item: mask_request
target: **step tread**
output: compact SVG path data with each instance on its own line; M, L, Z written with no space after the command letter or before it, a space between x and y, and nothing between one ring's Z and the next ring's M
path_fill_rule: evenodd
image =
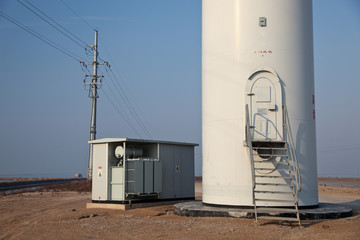
M295 204L294 200L287 200L279 199L281 200L277 199L267 199L259 198L255 198L255 201L261 201L276 202L284 202L293 203Z
M267 168L253 168L256 170L267 170L282 171L289 171L289 169L281 169Z
M253 153L253 155L258 155L256 156L261 155L265 155L271 157L286 157L289 155L279 154L267 154L263 153L261 154L257 153Z
M264 185L279 186L288 186L293 187L293 185L291 184L277 183L259 183L255 182L256 185Z
M290 176L274 176L260 175L255 175L255 177L264 178L282 178L289 179L292 177Z
M289 161L285 161L281 162L274 160L254 160L255 163L271 163L286 164L290 164L290 163Z
M270 194L293 194L293 192L287 191L272 191L254 190L255 193L259 193Z
M259 207L258 206L257 211L261 211L265 210L264 213L266 212L267 213L280 213L284 212L291 213L291 212L295 213L297 212L295 208L291 209L287 208L275 208L269 207L265 208L263 207Z
M287 148L283 147L261 147L255 146L252 148L257 149L264 149L279 150L287 150Z
M285 217L271 216L259 216L256 218L261 219L277 220L284 221L300 221L296 218Z

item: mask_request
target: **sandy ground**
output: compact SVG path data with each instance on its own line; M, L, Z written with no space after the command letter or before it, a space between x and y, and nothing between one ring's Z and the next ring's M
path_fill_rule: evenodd
M329 177L320 177L319 176L318 181L319 186L339 187L343 187L350 188L359 189L360 191L360 178L351 178Z
M257 225L253 219L219 218L205 218L182 217L172 214L172 205L125 211L100 209L86 209L85 204L90 201L90 193L64 192L42 192L25 193L0 197L0 239L345 239L360 239L360 190L352 188L331 187L327 186L319 186L320 202L331 202L352 207L356 210L354 216L342 219L330 220L303 221L303 227L299 228L296 224L282 223L270 221L262 221ZM201 197L201 183L196 183L197 198Z

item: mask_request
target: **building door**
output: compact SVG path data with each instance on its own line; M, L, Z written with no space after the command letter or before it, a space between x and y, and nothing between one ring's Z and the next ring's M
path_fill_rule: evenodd
M253 126L252 132L253 140L262 141L276 140L279 133L277 123L277 114L279 111L278 107L276 104L276 90L274 85L271 80L264 76L260 76L253 80L250 88L250 92L247 94L250 98L250 104L249 108L251 125Z

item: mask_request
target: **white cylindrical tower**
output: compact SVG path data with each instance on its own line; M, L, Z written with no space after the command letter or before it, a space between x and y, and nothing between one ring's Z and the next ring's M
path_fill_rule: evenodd
M246 105L248 106L254 152L261 144L274 148L285 139L284 118L288 116L287 126L291 126L294 145L289 151L295 151L301 176L301 191L299 195L299 206L318 206L315 124L312 10L312 0L203 0L202 35L202 96L203 156L203 203L212 204L242 206L251 206L253 202L253 175L249 147L243 142L247 139L246 130ZM265 202L261 205L270 206L278 205L287 206L287 204ZM274 170L261 173L271 175L282 174ZM278 168L277 163L268 163L267 168ZM282 178L275 180L262 180L269 181L287 182ZM282 110L285 105L288 115Z

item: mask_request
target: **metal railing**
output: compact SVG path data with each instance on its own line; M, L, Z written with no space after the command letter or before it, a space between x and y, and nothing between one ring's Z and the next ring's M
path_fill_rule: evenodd
M296 190L296 194L297 196L299 191L300 192L302 188L301 177L299 165L297 158L296 151L296 147L294 142L292 133L291 128L288 112L286 105L283 105L283 137L286 144L289 144L288 153L293 163L293 166L295 174L295 179L297 191Z
M296 186L296 193L300 192L302 187L300 170L298 161L297 159L296 150L291 129L290 122L286 105L283 105L283 139L288 149L289 158L292 162L293 167L294 171ZM250 121L249 108L247 103L245 108L246 114L246 142L249 148L250 160L252 176L252 186L255 190L255 170L253 154L252 137L251 132Z
M294 201L297 219L301 227L300 217L298 209L299 192L301 191L301 179L300 170L296 154L296 147L294 143L293 136L291 130L290 122L287 109L285 105L283 105L283 135L282 139L284 142L286 148L282 147L276 147L278 145L274 145L275 149L281 150L283 152L281 154L277 154L274 158L280 157L280 162L283 157L287 157L285 162L288 166L288 174L287 178L290 178L291 183L292 195L294 197ZM255 177L260 177L263 175L255 175L255 162L254 157L253 148L253 137L251 134L251 128L252 128L250 120L249 108L247 103L245 107L246 117L246 144L249 149L249 155L251 168L252 180L252 187L253 201L255 217L256 223L259 218L266 218L263 216L257 217L257 210L256 201L261 200L261 197L258 199L255 198L256 184ZM268 190L267 193L279 193L279 192L272 190ZM258 145L257 153L260 157L259 147ZM271 199L274 201L285 201L283 200ZM263 201L268 199L262 198ZM287 170L285 169L278 169L280 170ZM286 155L284 152L286 149ZM278 168L276 166L274 170ZM266 217L269 219L269 216ZM292 172L291 167L293 170Z
M257 223L258 218L257 216L257 212L255 196L255 190L256 186L255 181L255 170L253 153L252 140L251 134L250 127L249 110L248 105L247 103L245 108L246 114L246 141L247 145L249 148L249 155L251 168L252 180L252 196L254 208L255 218Z
M250 160L252 176L252 186L254 190L255 188L255 176L253 152L252 142L252 138L250 129L250 125L249 110L248 105L247 103L245 108L246 114L246 142L249 148Z

